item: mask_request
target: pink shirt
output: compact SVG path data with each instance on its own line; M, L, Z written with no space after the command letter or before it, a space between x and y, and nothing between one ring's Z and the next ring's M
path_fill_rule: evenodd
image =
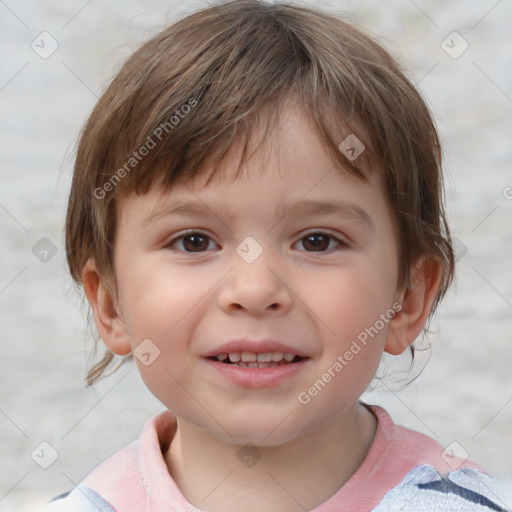
M172 441L176 428L176 418L168 411L164 411L146 423L138 441L120 450L89 473L82 483L98 493L117 511L183 512L196 510L184 497L169 473L163 455ZM367 512L376 507L388 491L399 484L410 470L421 464L428 464L444 475L460 467L481 469L473 463L455 458L447 458L449 465L442 457L443 447L428 436L395 424L385 410L377 406L368 406L378 420L375 438L365 459L354 475L329 499L315 508L312 512Z

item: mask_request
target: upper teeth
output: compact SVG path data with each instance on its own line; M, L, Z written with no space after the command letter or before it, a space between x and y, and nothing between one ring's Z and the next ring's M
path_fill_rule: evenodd
M295 355L289 353L285 354L281 352L253 353L251 352L233 352L228 354L224 353L219 354L216 358L220 361L224 361L229 357L230 362L240 362L238 361L247 362L278 362L284 360L290 363L295 357Z

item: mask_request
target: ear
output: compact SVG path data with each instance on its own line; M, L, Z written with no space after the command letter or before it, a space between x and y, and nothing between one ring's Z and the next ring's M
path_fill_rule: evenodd
M393 355L399 355L411 345L421 332L427 320L440 285L442 274L442 267L440 261L433 259L420 259L411 271L410 284L408 288L400 292L397 298L397 302L401 303L402 307L390 322L385 347L385 351Z
M127 355L132 351L127 330L123 320L119 314L113 297L107 286L100 277L95 263L93 259L89 259L83 268L81 276L87 298L93 310L96 326L101 337L109 349L117 355Z

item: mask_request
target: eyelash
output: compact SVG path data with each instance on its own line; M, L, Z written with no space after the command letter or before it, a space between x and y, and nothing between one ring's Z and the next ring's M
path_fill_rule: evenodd
M191 251L179 250L174 247L177 242L195 235L211 240L211 237L199 231L188 230L171 240L164 247L177 252L182 252L190 254L198 254L205 252L209 252L208 250L204 251ZM313 231L300 238L299 242L313 235L321 235L337 242L339 246L333 249L328 249L324 251L305 251L303 252L320 253L330 253L345 249L349 246L347 242L338 238L331 234L321 231Z

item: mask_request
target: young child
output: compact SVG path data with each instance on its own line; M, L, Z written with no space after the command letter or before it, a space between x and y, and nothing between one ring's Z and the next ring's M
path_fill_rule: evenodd
M444 212L439 139L427 106L388 52L353 25L315 8L253 0L239 0L210 6L187 17L155 36L131 56L98 102L80 137L66 223L66 250L72 278L85 289L99 334L109 350L88 375L90 385L119 357L132 354L147 388L169 409L148 421L138 440L95 467L75 489L50 501L45 511L188 512L245 512L482 511L504 511L493 479L472 462L454 457L430 437L397 425L383 409L359 401L373 379L383 352L397 355L412 347L449 286L454 270L454 255Z

